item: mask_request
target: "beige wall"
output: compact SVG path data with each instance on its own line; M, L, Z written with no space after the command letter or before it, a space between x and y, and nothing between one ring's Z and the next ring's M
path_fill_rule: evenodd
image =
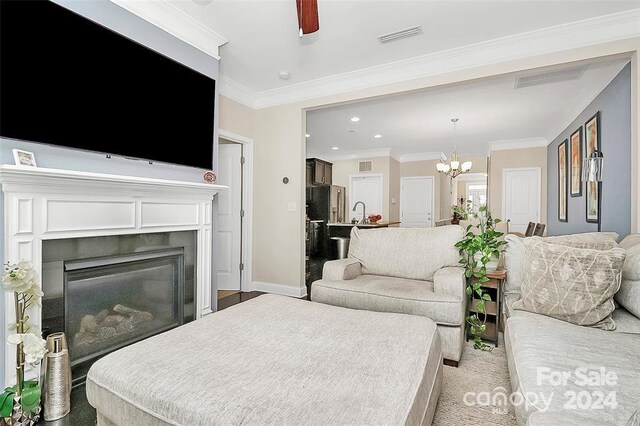
M223 96L219 96L219 128L248 138L253 139L255 132L256 111L232 100Z
M279 106L255 110L255 132L253 136L255 149L254 194L254 219L253 276L255 281L265 281L304 289L304 247L303 243L305 194L304 187L304 173L306 117L304 113L306 109L378 96L445 85L507 73L619 54L632 54L632 75L639 76L637 53L640 49L640 38L625 40L534 56L513 59L436 75L390 84ZM220 96L220 128L250 137L251 135L225 126L245 127L251 131L251 123L244 123L252 115L246 113L246 108L237 108L225 96ZM637 170L640 163L639 137L640 131L638 84L635 80L632 86L632 167ZM640 218L637 199L640 195L639 177L637 171L634 175L633 190L632 217ZM296 212L288 212L289 201L296 202ZM287 186L282 183L282 176L287 176L292 180ZM638 219L633 224L633 232L638 232ZM447 180L441 178L441 190Z
M346 187L346 198L347 206L351 206L349 177L352 175L365 174L359 172L359 162L364 161L372 161L372 170L370 173L382 175L383 195L383 203L381 212L373 212L369 206L366 214L382 214L384 222L390 220L390 164L392 159L389 157L377 157L373 158L357 159L349 160L333 161L332 173L332 184Z
M511 168L537 167L541 168L541 210L540 215L541 219L541 223L546 223L547 215L547 151L546 147L535 148L497 151L493 151L491 155L489 183L489 206L494 218L509 219L503 218L502 179L503 169Z
M304 132L302 128L303 113L300 106L286 105L279 107L257 110L254 143L254 184L253 281L273 284L280 284L302 288L304 284L304 239L305 189ZM289 178L289 184L282 183L284 176ZM295 211L290 211L290 203Z

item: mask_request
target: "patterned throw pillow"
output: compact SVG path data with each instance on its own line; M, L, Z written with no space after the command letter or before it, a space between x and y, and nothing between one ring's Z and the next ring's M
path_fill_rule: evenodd
M530 237L538 240L548 243L577 248L599 250L603 251L612 249L618 247L618 244L613 240L591 241L586 241L566 239L562 239L560 238L554 239L554 237Z
M560 241L587 242L597 243L605 241L612 241L616 242L620 235L615 232L589 232L585 233L581 233L554 236L544 237L546 242L551 243L557 243Z
M579 325L590 326L607 330L614 330L616 326L610 315L615 308L613 297L620 287L622 269L626 254L624 249L616 248L606 251L570 247L562 245L546 243L539 239L529 238L521 240L524 247L523 278L520 300L513 303L513 309L523 310L552 317Z

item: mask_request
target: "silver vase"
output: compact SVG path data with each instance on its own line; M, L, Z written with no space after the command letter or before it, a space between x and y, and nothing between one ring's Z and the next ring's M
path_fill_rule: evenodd
M0 422L2 425L15 426L34 426L38 422L40 415L41 409L39 405L33 412L24 412L20 400L21 397L14 396L14 404L12 413L11 417L3 418Z
M47 337L47 347L48 351L44 359L43 372L44 374L42 394L44 417L45 421L53 421L61 418L67 415L70 411L71 375L69 353L66 338L64 333L53 333Z

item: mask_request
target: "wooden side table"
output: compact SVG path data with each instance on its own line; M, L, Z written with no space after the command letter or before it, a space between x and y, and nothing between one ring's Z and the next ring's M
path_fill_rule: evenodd
M501 326L501 308L503 301L503 285L507 272L504 268L499 270L488 272L486 277L490 280L483 284L481 288L492 295L492 301L485 303L486 316L487 318L486 325L486 329L481 338L492 343L498 348L499 333ZM469 308L469 315L477 313L477 309L475 305L475 293L470 297ZM470 334L470 328L467 323L467 341L469 340ZM483 316L480 313L480 318Z

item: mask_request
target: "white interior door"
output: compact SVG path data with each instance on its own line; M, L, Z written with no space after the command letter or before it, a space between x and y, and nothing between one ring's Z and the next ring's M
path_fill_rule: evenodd
M352 211L356 202L361 201L366 205L366 215L373 214L382 214L383 202L382 179L382 175L355 175L350 177L349 208L349 219L355 218L358 220L362 220L362 206L358 205L357 212ZM384 222L390 218L383 218Z
M400 201L401 227L433 227L434 189L434 178L430 176L428 177L409 177L401 178L401 188Z
M241 245L242 237L241 233L242 183L242 166L241 162L242 148L241 144L219 144L219 153L218 183L230 187L229 191L220 191L218 197L218 232L219 246L217 280L219 290L241 290L241 273L240 269L241 257Z
M509 225L509 230L515 232L525 232L529 222L540 222L541 184L541 170L538 168L522 168L520 169L503 169L503 220L510 220Z

